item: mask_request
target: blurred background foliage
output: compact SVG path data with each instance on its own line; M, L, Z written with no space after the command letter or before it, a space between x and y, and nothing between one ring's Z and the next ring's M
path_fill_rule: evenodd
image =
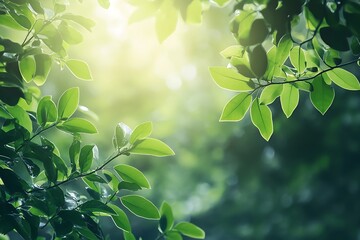
M360 98L357 92L343 92L339 88L333 105L323 118L304 97L300 106L289 120L284 117L277 102L272 108L275 121L275 134L269 142L265 142L251 123L248 115L242 123L218 123L222 107L230 96L215 85L208 72L209 66L226 64L218 52L235 42L229 30L231 8L212 8L205 13L202 25L186 25L180 21L175 33L161 45L157 40L152 19L129 25L127 21L133 9L123 1L112 1L111 7L107 10L98 7L95 0L85 5L78 3L77 11L95 20L97 24L92 33L85 33L85 42L71 49L69 55L88 62L92 70L94 82L82 82L74 78L68 70L55 67L47 84L42 87L43 94L55 95L70 87L81 86L80 104L85 106L82 112L95 120L100 133L87 139L99 145L100 156L106 156L112 149L110 137L113 133L113 127L119 122L126 122L131 128L144 121L153 121L154 133L172 147L176 153L175 157L160 159L132 156L128 158L132 165L144 171L153 186L152 191L144 193L159 206L162 200L166 200L174 207L176 218L190 220L202 227L207 233L207 239L360 239L360 184L360 140ZM152 226L137 219L131 219L134 224L134 231L146 239L153 239ZM64 148L70 145L71 137L59 133L48 137ZM112 233L114 238L122 234L105 227L106 232Z

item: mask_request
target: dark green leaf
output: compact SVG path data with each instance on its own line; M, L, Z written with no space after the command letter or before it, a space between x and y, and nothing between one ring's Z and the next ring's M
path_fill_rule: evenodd
M22 76L25 81L28 82L32 81L33 77L35 76L36 70L36 64L35 60L33 56L28 56L24 58L22 58L19 62L19 68Z
M24 97L24 93L23 92L20 88L16 87L0 87L0 100L7 104L11 106L16 106L20 98Z
M38 121L39 125L44 126L48 123L52 123L56 121L58 117L57 112L56 106L54 102L52 101L51 96L44 96L39 102L37 109L37 123Z
M116 215L116 212L111 208L100 201L96 200L90 200L80 205L79 208L82 212L83 212L102 213L112 215Z
M172 229L174 222L174 218L173 213L171 207L167 202L163 202L160 208L160 215L159 226L162 231L162 232L166 232Z
M349 50L349 44L347 40L347 37L351 36L351 34L349 30L346 26L341 25L338 25L334 26L324 27L320 29L320 35L323 41L332 48L339 51L345 51Z
M35 76L33 77L33 81L39 86L43 85L45 82L47 78L51 68L52 63L52 59L49 55L45 54L36 54L38 55L34 55L35 62L36 67Z
M249 55L250 65L251 68L254 74L259 78L261 78L265 73L268 65L268 61L266 52L262 45L260 44L261 45L257 45Z
M324 115L331 105L333 101L335 96L335 92L333 88L325 83L322 77L320 76L319 76L314 79L312 83L313 87L314 88L312 92L310 92L310 98L312 103L317 110L323 115Z

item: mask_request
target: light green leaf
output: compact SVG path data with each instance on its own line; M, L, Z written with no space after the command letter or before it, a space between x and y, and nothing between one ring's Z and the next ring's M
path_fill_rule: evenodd
M232 0L214 0L214 2L215 2L221 7L225 6L225 5L231 1Z
M186 22L189 23L201 23L202 21L202 4L201 0L193 0L188 6L186 12Z
M251 119L253 123L258 129L263 138L268 141L273 133L273 127L272 114L270 109L268 106L260 104L260 102L258 98L253 101L252 106L250 111Z
M116 214L117 215L111 215L111 217L115 225L120 229L121 229L126 232L131 232L131 226L127 216L124 211L117 206L113 204L108 204L109 208L110 206Z
M78 87L74 87L67 90L62 94L58 102L58 118L61 119L66 119L72 116L78 107L79 101L79 89Z
M161 157L175 155L175 154L171 148L166 144L160 140L151 138L146 138L148 139L141 140L130 149L129 152L134 154L149 155Z
M80 32L73 27L66 23L68 22L65 21L63 21L59 24L58 29L64 41L68 43L69 44L73 44L73 45L81 43L83 41L83 37Z
M311 92L310 93L310 98L312 103L317 110L323 115L324 115L331 105L333 101L335 96L335 92L333 88L325 83L322 77L323 76L319 76L314 79L312 83L313 87L313 91Z
M124 232L126 231L123 232L124 240L136 240L135 236L130 232Z
M37 123L38 121L39 125L44 126L48 123L52 123L56 121L58 116L57 110L54 102L52 101L51 96L44 96L39 102L37 109Z
M153 16L154 16L156 12L159 8L160 7L159 2L155 1L141 1L141 5L136 7L138 8L132 13L128 19L129 24L137 22Z
M24 58L22 58L19 62L19 69L21 74L23 78L27 83L31 82L34 76L35 76L36 68L36 64L35 60L33 56L28 56Z
M74 76L82 80L92 80L92 76L88 65L86 62L79 60L73 59L69 59L71 60L67 60L65 63L68 68L72 73Z
M178 18L178 14L177 10L174 5L173 0L164 0L159 10L156 15L156 21L155 26L157 35L160 42L162 42L167 38L175 31L177 23Z
M179 223L173 228L179 231L182 234L189 237L199 239L204 239L205 237L205 233L202 229L195 225L191 223L187 222L183 222Z
M104 8L107 9L110 7L110 1L108 0L98 0L99 5Z
M164 201L161 206L160 209L160 213L159 228L163 231L161 232L166 232L172 229L174 222L174 218L171 206L166 202Z
M130 136L132 132L130 128L125 124L121 122L120 124L119 122L115 128L115 130L113 138L113 142L114 146L116 149L120 149L126 145L128 144Z
M58 129L72 133L85 133L92 134L97 133L97 130L95 126L89 121L85 119L79 118L72 118L68 120L57 126Z
M235 71L235 70L224 67L210 67L210 73L215 82L221 87L228 90L237 91L249 91L254 90L252 89L254 88L249 85L250 79L243 76Z
M141 196L135 195L128 195L120 198L122 204L130 211L134 214L140 217L148 219L159 219L160 215L158 210L154 204L145 198Z
M79 163L80 171L82 172L86 172L90 169L94 158L93 150L95 146L96 145L86 145L81 149L79 157Z
M137 126L131 134L130 139L130 144L134 144L137 140L139 140L143 139L147 137L151 134L152 130L153 127L151 122L145 122Z
M134 167L125 164L121 164L114 167L114 168L119 175L120 175L123 180L131 183L135 183L141 187L149 189L151 188L149 182L143 173Z
M222 112L220 119L220 121L238 121L242 120L249 108L252 100L252 98L251 94L245 93L240 93L231 99L225 106Z
M290 60L292 64L298 71L300 73L304 72L304 71L306 68L306 62L305 57L304 50L298 46L296 46L292 48L290 52Z
M69 20L76 23L85 28L89 31L95 26L95 22L94 21L90 19L79 15L75 15L70 13L65 13L67 14L64 14L60 17L63 19Z
M278 44L278 46L276 52L275 65L280 66L282 66L286 60L289 56L290 50L293 46L293 42L292 41L288 35L284 35L280 40ZM296 49L295 50L296 52Z
M329 78L337 85L342 88L349 90L360 90L360 85L358 80L355 75L348 71L340 68L336 68L331 70L326 73Z
M112 215L116 215L116 212L111 208L100 201L96 200L90 200L80 205L79 208L82 212L83 212L102 213Z
M119 184L120 182L118 178L111 172L107 170L103 170L103 173L108 183L108 185L113 191L117 191L118 189Z
M170 230L172 231L169 231L165 234L166 238L166 240L183 240L183 238L179 232L175 230Z
M297 106L299 102L299 91L296 87L291 84L284 84L283 86L283 90L280 96L280 100L282 109L287 118L289 118L290 117Z
M274 102L276 98L280 96L282 92L283 88L284 87L280 84L278 85L270 85L265 87L261 93L260 98L260 103L263 104L268 105Z
M32 122L28 114L24 109L17 105L15 106L6 106L6 109L11 116L15 119L16 119L18 124L25 128L29 133L32 133Z
M222 51L220 53L221 56L225 58L229 59L233 57L243 58L243 54L244 48L240 45L233 45L228 47Z
M36 67L35 75L33 79L36 85L41 86L44 84L47 78L51 68L52 63L52 59L49 55L43 54L36 54L38 55L34 55L34 57L36 64L35 63Z

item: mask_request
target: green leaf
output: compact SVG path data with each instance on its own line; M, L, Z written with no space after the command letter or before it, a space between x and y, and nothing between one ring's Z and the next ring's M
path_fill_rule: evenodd
M31 82L35 74L36 70L36 64L35 60L33 56L28 56L24 58L22 58L19 62L19 69L21 74L23 78L27 83Z
M202 4L201 0L193 0L188 6L186 12L186 22L189 23L201 23L202 19Z
M99 5L104 8L107 9L110 7L110 1L108 0L98 0Z
M298 46L296 46L292 48L290 52L290 60L292 64L298 71L300 73L304 72L304 71L306 68L306 62L305 57L304 50Z
M291 84L284 84L283 86L283 90L280 96L280 100L282 109L287 118L289 118L290 117L297 106L299 102L299 91L296 87Z
M82 80L92 80L92 76L88 65L86 62L80 60L74 59L69 59L71 60L67 60L65 63L68 68L74 76Z
M56 183L58 174L58 171L51 158L49 157L44 157L42 161L43 161L43 164L46 176L47 176L48 180L54 183Z
M151 134L152 130L153 127L151 122L145 122L135 127L135 128L133 132L131 133L130 140L130 144L134 144L137 140L139 140L143 139L147 137Z
M100 201L96 200L90 200L80 205L79 208L82 212L83 212L102 213L112 215L116 215L116 212L110 207L106 205Z
M225 5L231 1L232 0L214 0L214 2L215 2L221 7L225 6Z
M256 78L261 78L265 73L268 66L268 62L267 55L265 50L261 44L259 44L253 49L249 55L249 61L252 72L258 77Z
M131 24L145 19L151 17L155 15L155 14L158 10L160 6L158 5L162 2L152 1L141 1L141 5L136 7L138 8L132 13L128 19L129 24Z
M58 29L64 41L68 43L69 44L73 44L73 45L81 43L83 40L83 38L80 32L79 32L73 27L68 24L64 21L63 21L59 24Z
M111 215L111 217L115 225L120 229L127 232L131 232L131 226L127 216L124 211L117 206L113 204L108 204L109 208L110 206L116 214L117 215Z
M166 202L164 201L161 206L160 209L160 215L159 226L162 231L162 232L166 232L172 229L174 222L174 218L171 206Z
M263 138L268 141L273 133L273 129L272 114L270 109L268 106L260 104L260 102L258 98L257 98L253 101L252 106L250 112L252 122L258 129Z
M166 240L183 240L183 238L179 232L175 230L172 230L170 231L165 234L166 238Z
M178 19L178 14L177 9L176 9L172 0L164 0L161 5L159 10L156 15L156 21L155 25L157 36L160 42L162 42L167 38L175 31Z
M66 121L59 125L57 125L57 128L64 131L72 133L84 133L93 134L98 132L95 126L89 121L85 119L81 118L73 118L66 120Z
M249 108L252 100L252 95L247 93L240 93L231 99L225 106L222 112L220 119L220 121L238 121L242 120Z
M56 121L58 117L57 113L58 114L55 103L52 101L51 96L44 96L39 102L37 109L37 123L38 121L39 125L44 126L48 123L52 123Z
M93 150L95 146L96 145L84 145L86 146L82 147L81 152L80 150L79 163L80 171L83 172L87 172L91 167L93 160L94 157Z
M11 194L20 193L24 193L24 190L20 180L18 176L13 171L9 169L5 169L0 167L0 179L1 179L6 190Z
M143 189L138 185L138 184L125 181L121 181L118 185L118 189L119 191L122 190L126 190L135 191Z
M15 120L16 118L17 123L23 127L30 133L32 133L32 122L30 118L28 113L22 108L20 106L16 105L17 106L6 106L7 111L12 115Z
M268 105L274 102L276 98L280 96L282 92L283 88L284 87L280 84L276 85L270 85L265 87L261 93L260 98L260 103L263 104Z
M118 190L119 182L120 182L116 176L111 172L107 170L103 170L103 173L107 181L109 186L113 191L117 191Z
M128 182L135 183L140 186L144 188L151 189L150 184L149 182L143 173L137 169L131 166L123 164L118 164L120 165L116 165L114 168L119 175L120 175L123 180Z
M348 44L347 37L351 36L352 35L349 29L345 26L338 24L334 26L324 27L323 26L320 30L320 35L323 41L332 48L339 51L346 51L350 49Z
M52 57L46 54L38 54L34 56L36 68L35 75L33 78L33 82L34 81L36 85L41 86L45 83L51 68L52 62Z
M92 182L105 183L107 183L101 176L97 175L95 173L90 175L89 175L84 178Z
M146 138L148 139L141 140L130 149L129 152L135 154L149 155L161 157L175 155L175 154L171 148L166 144L160 140L151 138Z
M66 119L72 116L77 109L78 108L79 100L79 89L78 87L74 87L67 90L62 94L58 102L58 118L61 119Z
M132 132L130 128L125 124L121 122L116 125L114 134L113 139L114 146L116 149L120 149L126 145L128 144L131 133Z
M182 234L189 237L199 239L204 239L205 237L205 233L202 229L191 223L187 222L183 222L179 223L173 228L179 231Z
M126 231L123 232L124 240L136 240L135 236L130 232L124 232Z
M122 204L130 211L134 214L140 217L147 219L159 219L160 215L158 210L154 204L145 198L141 196L135 195L128 195L120 198Z
M360 90L360 85L358 80L355 75L348 71L340 68L336 68L327 72L326 75L337 85L342 88L349 90Z
M324 115L331 105L333 101L335 96L335 92L333 88L325 83L322 77L323 76L319 76L314 79L312 83L313 87L314 88L312 92L310 92L310 98L312 103L317 110L323 115Z
M78 24L83 27L89 31L91 31L94 26L95 26L95 22L92 20L88 18L82 16L69 13L66 13L61 16L62 19L69 20Z
M250 80L233 70L225 67L210 67L210 73L215 82L222 88L229 90L236 91L249 91L254 90L252 89L254 88L249 85Z
M244 49L241 45L233 45L228 47L222 51L220 53L221 56L225 58L229 59L235 56L235 57L239 57L239 58L243 57L243 53Z
M289 56L290 50L293 46L293 43L289 35L284 35L280 40L276 51L275 64L277 66L282 66L286 60Z

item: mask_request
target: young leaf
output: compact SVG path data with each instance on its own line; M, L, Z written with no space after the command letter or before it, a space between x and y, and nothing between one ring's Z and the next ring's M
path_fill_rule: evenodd
M205 237L205 233L202 229L191 223L187 222L183 222L179 223L173 228L179 231L182 234L189 237L199 239L204 239Z
M79 165L81 172L87 172L91 167L93 160L94 157L93 150L95 146L96 145L86 145L81 149L79 159Z
M276 98L280 96L282 92L283 88L283 86L279 84L280 85L270 85L265 87L262 92L259 99L261 104L269 105L270 104L274 102Z
M112 215L116 215L116 212L111 208L100 201L96 200L90 200L80 205L79 208L82 212L83 212L102 213Z
M73 133L85 133L92 134L97 133L97 129L96 128L92 123L85 119L79 118L72 118L68 120L57 126L58 129L68 132Z
M123 180L131 183L135 183L140 186L144 188L150 189L151 188L149 183L147 179L143 173L137 169L131 166L123 164L120 164L114 167L114 168L119 175L120 175Z
M292 64L298 71L300 73L304 72L304 71L306 67L306 62L305 57L304 50L298 46L296 46L292 48L290 52L290 60Z
M130 139L130 144L134 144L137 140L139 140L143 139L147 137L151 134L152 130L152 123L150 122L146 122L137 126L131 134Z
M186 12L186 22L189 23L201 23L202 19L202 4L201 0L193 0L188 6Z
M159 226L162 231L162 232L166 232L173 228L174 220L173 213L171 207L167 202L163 202L160 208L160 215Z
M235 70L224 67L210 67L210 73L213 79L217 84L219 86L222 88L229 90L236 91L250 91L254 89L249 85L249 78L247 78L236 72Z
M291 84L284 84L283 86L283 90L280 96L280 100L282 109L287 118L289 118L290 117L297 106L299 102L299 91L296 87Z
M22 58L19 62L19 69L21 74L23 78L27 83L31 82L35 74L36 70L36 64L35 60L33 56L28 56L24 58Z
M310 92L310 98L312 103L317 110L323 115L324 115L331 105L333 101L335 96L335 92L333 88L325 83L322 77L323 76L319 76L314 79L312 83L313 87L314 88L312 92Z
M238 121L242 120L249 108L252 100L252 95L247 93L239 93L239 94L232 98L225 106L222 112L220 119L220 121Z
M128 144L129 140L132 130L125 124L121 122L122 123L118 123L115 128L115 132L113 137L113 141L115 148L120 149L126 145Z
M37 120L39 124L39 125L44 126L48 123L52 123L56 121L58 117L57 113L58 114L55 103L52 101L51 96L44 96L39 102L37 109Z
M111 217L115 225L120 229L126 232L131 232L131 226L127 216L124 211L117 206L109 203L108 206L111 207L116 214L117 215L111 215Z
M110 7L110 1L108 0L98 0L99 5L104 8L107 9Z
M67 60L65 63L68 68L72 73L74 76L82 80L92 80L92 76L88 65L86 62L79 60L73 59L69 59L71 60Z
M164 0L156 16L156 21L155 26L157 35L160 42L162 42L167 38L175 31L177 23L178 18L178 14L177 10L174 6L174 4L172 0Z
M220 53L221 56L229 59L235 56L235 57L239 57L239 58L243 57L243 53L244 49L241 45L235 45L228 47L222 51Z
M161 157L175 155L173 151L168 145L158 139L148 138L147 139L141 140L130 149L129 152L135 154L149 155Z
M58 117L61 121L61 119L66 119L72 116L78 107L79 101L79 89L78 87L74 87L67 90L62 94L58 102Z
M329 78L337 85L342 88L349 90L360 90L360 84L358 80L355 75L348 71L340 68L336 68L331 70L326 73Z
M148 219L159 219L160 215L158 210L154 204L145 198L141 196L135 195L128 195L120 198L122 204L130 211L134 214L140 217Z
M260 104L260 102L258 98L257 98L253 101L252 106L250 112L252 122L258 129L263 138L268 141L270 138L273 132L273 128L272 115L270 108L268 106Z

